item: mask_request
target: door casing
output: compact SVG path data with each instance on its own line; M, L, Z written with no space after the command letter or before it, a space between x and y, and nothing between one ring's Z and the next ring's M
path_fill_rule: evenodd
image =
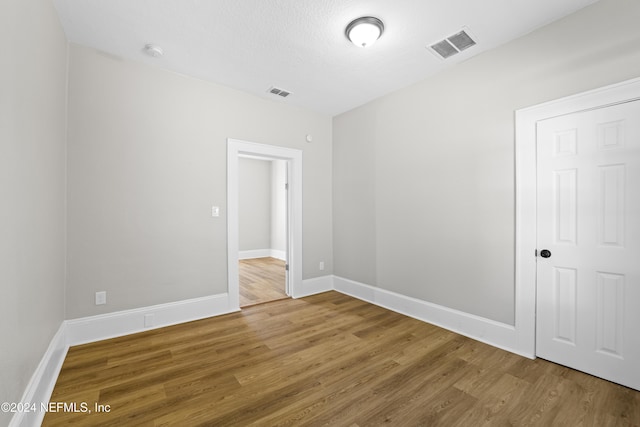
M238 159L242 156L251 156L266 159L283 160L287 161L288 188L288 240L287 261L289 266L288 281L290 295L295 298L302 286L302 151L300 150L233 139L227 139L227 244L228 266L228 290L229 308L233 310L239 309L239 295L238 248L239 236L238 180Z
M516 244L515 263L515 327L517 338L516 346L521 354L535 358L536 284L537 217L536 152L536 123L541 120L623 103L640 99L640 78L638 78L516 111L516 230L515 240Z

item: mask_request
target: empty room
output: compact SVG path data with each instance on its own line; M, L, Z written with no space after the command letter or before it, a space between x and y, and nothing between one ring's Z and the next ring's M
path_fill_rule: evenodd
M0 6L0 203L0 405L0 426L278 426L474 426L483 425L640 426L640 117L640 3L636 0L405 0L4 0Z

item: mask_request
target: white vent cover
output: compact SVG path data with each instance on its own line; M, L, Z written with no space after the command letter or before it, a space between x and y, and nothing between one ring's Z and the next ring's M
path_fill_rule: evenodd
M269 88L267 92L272 94L277 95L284 98L292 94L291 93L291 92L280 88L274 87L273 86Z
M466 30L461 30L461 31L453 35L430 46L430 48L442 58L445 59L450 57L476 44L476 43L469 35Z

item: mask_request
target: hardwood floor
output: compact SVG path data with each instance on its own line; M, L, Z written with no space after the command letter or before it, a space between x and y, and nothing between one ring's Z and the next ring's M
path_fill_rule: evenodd
M92 411L95 403L111 406L109 413L47 413L43 425L114 426L308 426L487 426L519 425L542 426L631 426L640 424L640 393L540 359L530 360L335 292L329 292L297 300L287 299L249 307L240 312L70 348L52 396L51 402L86 402Z
M288 298L285 289L285 261L274 258L258 258L254 259L239 260L240 307L246 307L252 305L285 298Z

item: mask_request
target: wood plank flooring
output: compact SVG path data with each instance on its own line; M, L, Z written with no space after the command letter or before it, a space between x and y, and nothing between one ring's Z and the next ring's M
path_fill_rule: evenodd
M47 413L43 425L114 426L393 426L636 426L640 424L640 393L540 359L530 360L335 292L329 292L302 299L287 299L249 307L240 312L70 348L51 398L52 402L86 402L92 411L95 404L110 405L109 413Z
M252 305L285 298L288 298L285 289L285 261L274 258L258 258L254 259L239 260L240 307L246 307Z

